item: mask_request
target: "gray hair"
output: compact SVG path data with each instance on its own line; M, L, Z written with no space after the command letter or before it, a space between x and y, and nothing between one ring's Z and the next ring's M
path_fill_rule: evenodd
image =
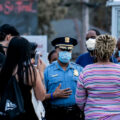
M116 47L116 39L110 35L104 34L106 35L101 35L96 38L95 52L95 56L97 59L98 61L98 59L102 61L106 61L106 60L110 59L110 58L112 55Z

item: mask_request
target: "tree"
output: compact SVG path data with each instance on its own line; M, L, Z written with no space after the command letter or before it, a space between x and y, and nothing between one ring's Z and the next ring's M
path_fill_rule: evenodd
M95 7L90 9L91 10L90 13L91 18L90 23L95 26L99 28L108 32L111 32L111 8L110 7L106 7L106 1L108 0L97 0L97 3L96 0L90 0L90 2L95 4L95 3L99 5Z
M52 30L51 21L53 20L57 20L63 18L64 16L67 12L67 8L63 6L61 6L61 4L62 0L38 0L38 17L39 31L38 30L39 34L47 34L49 37L54 31Z

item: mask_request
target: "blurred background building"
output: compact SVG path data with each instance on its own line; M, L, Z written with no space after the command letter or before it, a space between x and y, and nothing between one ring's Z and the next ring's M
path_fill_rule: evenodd
M56 0L50 0L51 2L51 7L53 4L52 11L57 11L56 13L54 16L53 14L50 21L50 25L47 25L47 27L44 27L49 37L48 46L48 50L49 52L52 48L52 46L50 44L51 40L52 40L57 37L62 36L68 36L73 37L77 39L79 44L77 45L73 51L74 55L73 56L74 59L80 54L85 52L86 51L85 42L85 35L88 30L88 29L93 28L97 29L102 33L106 33L110 34L111 32L111 9L110 7L106 7L106 0ZM59 7L54 7L53 1L56 1L56 5ZM47 3L49 1L46 1L46 5ZM40 8L41 7L37 8L40 9ZM59 13L57 13L58 12L59 10ZM47 14L46 16L48 17ZM48 9L47 7L46 9ZM39 3L40 5L40 2ZM40 15L40 12L39 13ZM49 14L50 16L50 13ZM39 22L40 24L40 21Z
M88 29L93 28L100 30L101 33L106 33L111 34L111 7L106 7L106 4L107 0L0 0L0 25L7 23L14 25L19 30L21 34L34 35L47 35L48 37L48 52L52 50L53 48L50 42L55 38L61 36L69 36L77 39L79 44L76 46L73 52L73 57L75 60L77 56L86 51L85 42L85 35L88 30Z

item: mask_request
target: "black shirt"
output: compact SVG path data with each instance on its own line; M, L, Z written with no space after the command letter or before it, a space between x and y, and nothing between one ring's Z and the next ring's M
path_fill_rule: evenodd
M2 66L5 60L6 56L4 54L0 53L0 68Z

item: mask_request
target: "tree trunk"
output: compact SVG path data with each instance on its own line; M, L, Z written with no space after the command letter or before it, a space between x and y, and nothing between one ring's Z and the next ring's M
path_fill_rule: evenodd
M84 53L86 50L85 42L86 40L86 33L88 32L89 26L89 8L83 3L87 3L90 1L88 0L82 0L82 29L81 42L80 49L81 47L81 53Z

